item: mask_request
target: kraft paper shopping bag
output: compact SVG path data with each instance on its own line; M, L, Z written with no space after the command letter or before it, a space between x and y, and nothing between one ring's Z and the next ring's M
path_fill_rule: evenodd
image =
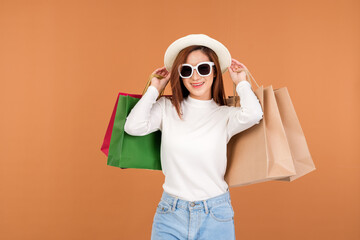
M277 180L284 181L292 181L301 177L315 170L316 169L313 161L301 126L294 107L292 102L287 87L276 89L274 91L277 103L281 118L285 131L292 155L296 172L296 175Z
M229 142L227 148L228 160L226 173L224 178L230 187L242 186L257 183L283 178L295 175L296 173L290 149L277 105L272 86L266 87L260 86L254 92L260 102L264 113L263 118L259 123L232 137ZM227 105L240 107L240 103L239 96L235 96L227 98Z

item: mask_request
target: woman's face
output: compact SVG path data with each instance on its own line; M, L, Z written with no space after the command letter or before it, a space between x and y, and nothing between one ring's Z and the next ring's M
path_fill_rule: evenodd
M211 88L213 81L214 73L214 69L212 66L211 74L208 76L204 77L200 76L196 70L193 71L193 75L189 78L182 78L182 80L185 86L189 92L191 97L196 99L203 100L210 100L211 98ZM195 67L198 63L206 61L210 61L207 55L206 55L200 50L195 50L189 54L185 63L190 64ZM196 87L191 84L196 84L203 83L204 81L204 84L200 86Z

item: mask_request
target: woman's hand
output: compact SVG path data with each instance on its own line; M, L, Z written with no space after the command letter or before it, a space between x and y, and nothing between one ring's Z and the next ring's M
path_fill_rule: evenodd
M229 72L232 80L236 85L241 81L246 81L246 74L244 70L246 69L247 70L246 66L235 59L232 58L232 62L230 67L228 67Z
M155 74L159 76L159 77L154 76L151 80L151 86L152 86L156 87L160 94L161 92L166 86L170 78L171 72L168 72L164 65L164 67L156 69L152 74L153 75Z

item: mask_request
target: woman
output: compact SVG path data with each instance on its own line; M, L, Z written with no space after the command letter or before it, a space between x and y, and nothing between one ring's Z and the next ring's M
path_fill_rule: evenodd
M191 34L177 40L170 45L165 54L165 66L157 69L152 73L162 77L151 79L151 83L146 92L131 111L127 118L124 128L128 134L136 136L143 136L158 130L162 131L161 150L161 158L162 170L165 176L162 196L156 210L152 227L151 239L155 240L160 239L215 239L220 240L235 239L234 212L227 183L224 179L227 163L227 144L232 136L259 123L263 116L263 112L259 101L253 92L244 72L244 67L239 61L232 59L229 52L224 45L204 34ZM231 79L236 85L236 90L240 98L241 107L226 106L222 72L229 71ZM162 97L156 100L169 81L171 82L172 94L171 98Z

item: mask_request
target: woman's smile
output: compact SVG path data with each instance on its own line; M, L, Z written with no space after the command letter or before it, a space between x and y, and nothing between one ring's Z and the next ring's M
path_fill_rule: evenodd
M195 88L199 88L203 85L204 85L205 82L201 82L197 83L191 83L191 85Z

